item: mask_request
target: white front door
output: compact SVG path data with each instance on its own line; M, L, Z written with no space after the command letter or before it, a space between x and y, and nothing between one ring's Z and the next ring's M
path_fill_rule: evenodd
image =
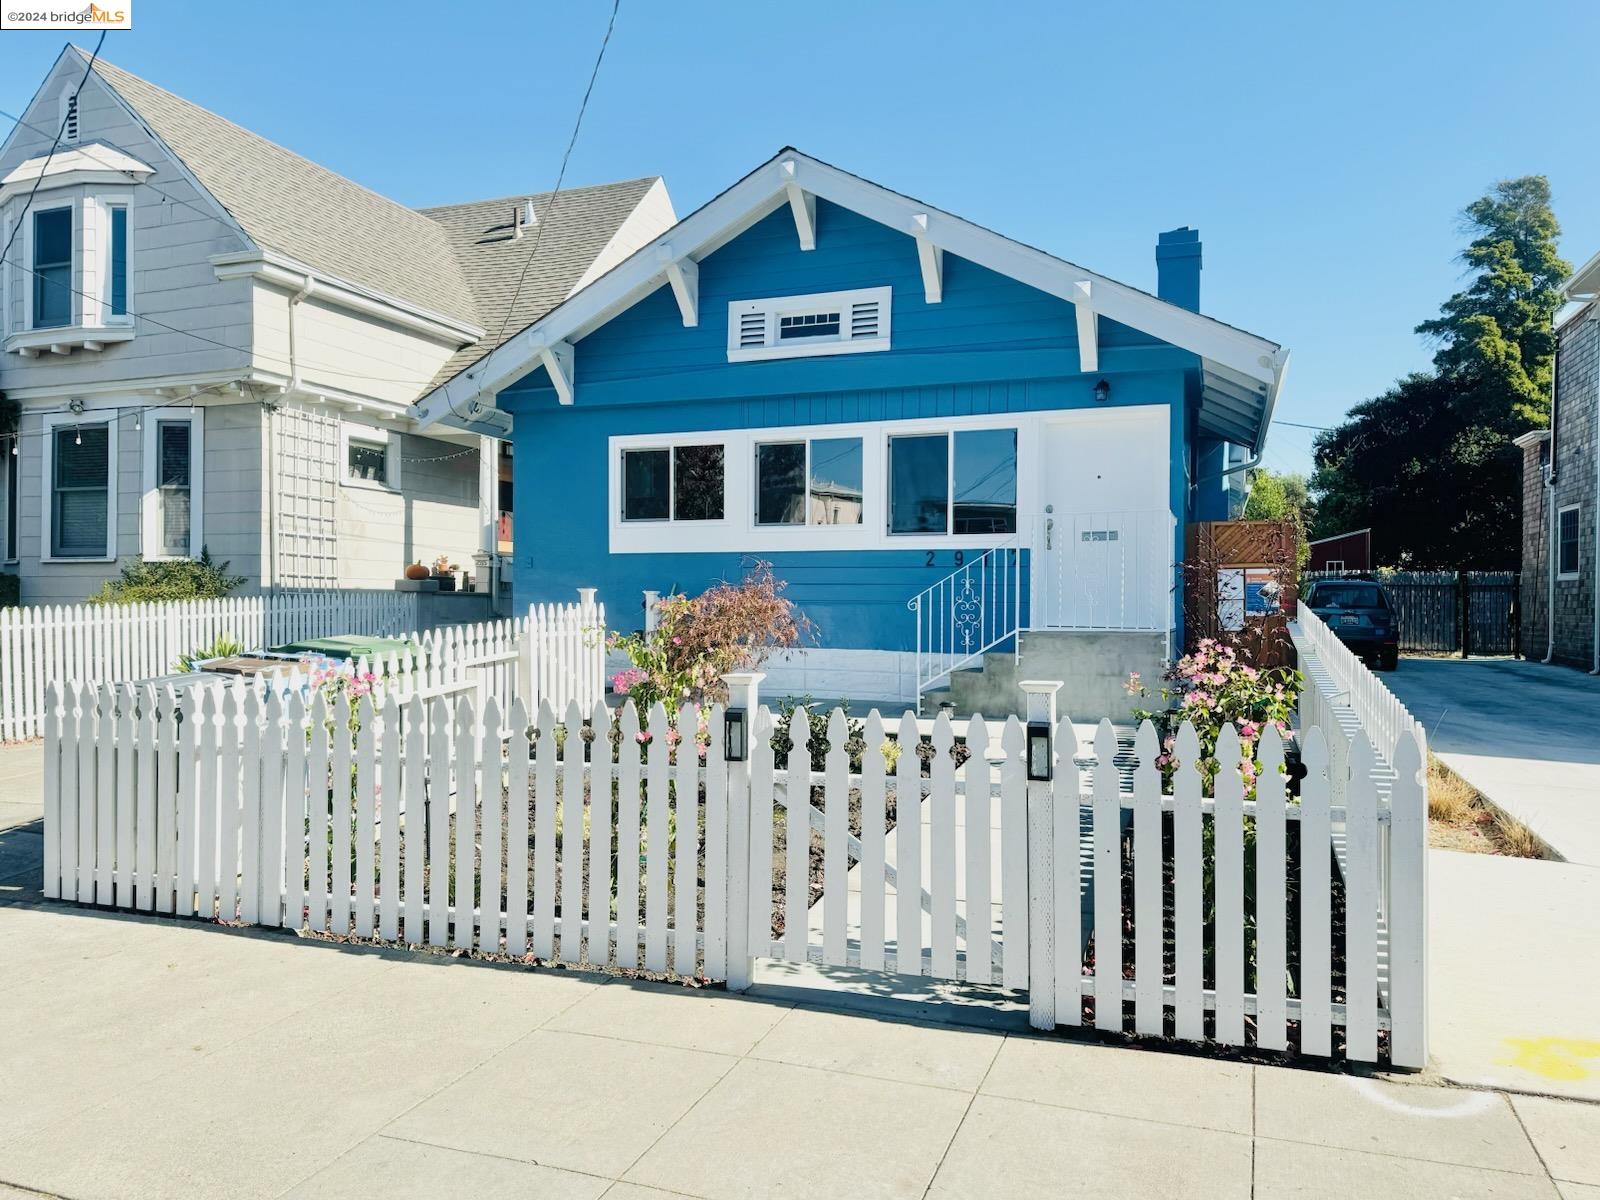
M1035 628L1165 630L1170 622L1173 534L1168 487L1168 409L1155 407L1083 410L1048 420L1039 450L1042 514L1036 521L1032 598Z

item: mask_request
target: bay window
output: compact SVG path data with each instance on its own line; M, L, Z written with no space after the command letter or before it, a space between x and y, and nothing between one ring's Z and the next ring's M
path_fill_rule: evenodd
M32 240L33 328L52 328L71 324L73 309L73 220L71 208L57 208L35 213Z

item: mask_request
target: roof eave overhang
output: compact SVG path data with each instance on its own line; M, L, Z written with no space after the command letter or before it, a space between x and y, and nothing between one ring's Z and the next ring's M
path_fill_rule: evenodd
M1187 350L1262 389L1261 421L1242 443L1260 449L1289 357L1280 345L1122 284L792 150L784 150L467 369L421 399L416 407L419 424L457 423L494 406L499 391L669 281L673 266L704 257L798 194L820 197L1073 304L1088 303L1095 313Z
M485 329L421 307L316 269L276 251L261 248L210 256L209 260L219 279L252 278L285 287L300 289L310 280L315 282L319 299L458 345L466 345L479 340L487 333Z

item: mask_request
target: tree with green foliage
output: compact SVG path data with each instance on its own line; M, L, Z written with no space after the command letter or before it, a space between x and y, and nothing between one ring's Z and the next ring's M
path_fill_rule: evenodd
M1382 394L1353 406L1340 426L1317 435L1312 489L1318 504L1313 536L1322 537L1370 526L1378 563L1403 567L1511 568L1520 562L1519 505L1522 460L1511 439L1548 422L1555 343L1551 319L1561 302L1559 285L1571 270L1555 248L1559 232L1545 176L1501 181L1463 212L1464 229L1473 236L1461 257L1471 273L1469 284L1442 304L1440 317L1419 324L1416 331L1435 343L1434 371L1408 375Z
M85 599L90 604L130 604L143 602L219 598L227 596L244 582L244 577L228 574L229 562L215 563L207 549L203 548L199 558L152 562L136 559L122 566L119 578L106 581L100 589Z
M1296 473L1275 473L1264 468L1253 468L1248 475L1248 497L1242 514L1244 519L1289 521L1295 529L1298 560L1302 566L1309 556L1308 537L1314 518L1315 506L1310 497L1306 476Z

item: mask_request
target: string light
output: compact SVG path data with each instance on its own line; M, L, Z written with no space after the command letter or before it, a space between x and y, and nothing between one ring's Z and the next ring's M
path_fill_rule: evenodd
M74 426L75 436L75 445L81 446L82 442L81 437L81 426Z

